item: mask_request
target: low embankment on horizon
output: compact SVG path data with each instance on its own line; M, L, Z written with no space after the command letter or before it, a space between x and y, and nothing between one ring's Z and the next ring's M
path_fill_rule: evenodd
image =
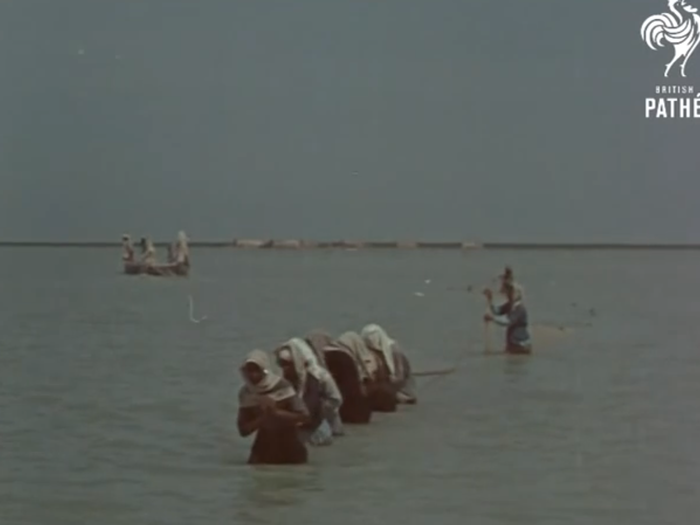
M495 249L552 250L556 249L571 250L629 250L633 249L650 250L700 250L700 243L587 243L502 242L427 241L352 241L348 240L332 241L311 241L290 239L280 240L235 239L227 241L189 241L190 247L254 249L395 249L445 249L462 250ZM0 241L0 247L105 248L121 247L121 242L93 241ZM155 242L156 246L168 246L168 242Z

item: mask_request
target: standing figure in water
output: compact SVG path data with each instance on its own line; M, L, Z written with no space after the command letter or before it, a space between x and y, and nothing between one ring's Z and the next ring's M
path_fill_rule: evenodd
M494 322L506 328L506 342L505 353L512 354L532 354L532 348L528 326L528 314L522 300L522 295L514 283L504 282L503 287L507 302L497 307L493 305L493 295L490 289L483 291L487 299L490 312L484 316L484 322Z
M245 383L239 393L239 407L237 423L239 434L244 437L256 433L248 464L307 464L308 454L297 430L298 426L308 421L308 414L304 405L292 386L287 380L272 373L269 369L267 354L261 350L255 350L248 355L241 368L241 373Z
M316 446L332 444L333 440L332 430L326 418L328 407L335 403L339 406L338 400L332 400L329 393L325 389L319 378L308 372L305 362L306 360L300 346L306 345L303 340L295 338L282 345L275 352L277 363L282 370L284 376L292 385L305 404L309 415L308 421L300 427L300 432L304 440L310 444Z
M391 339L383 328L375 324L371 324L362 329L362 336L368 348L374 351L382 359L383 371L395 389L397 402L405 404L417 404L417 399L415 389L415 379L412 375L410 363L395 341Z
M129 263L133 263L135 259L135 254L133 246L130 235L124 234L122 237L122 244L123 252L122 257L123 261Z
M511 284L515 290L517 296L518 294L521 300L525 299L524 298L524 290L522 286L518 283L515 280L512 268L510 266L506 266L503 274L499 276L501 284L500 293L506 296L506 285Z

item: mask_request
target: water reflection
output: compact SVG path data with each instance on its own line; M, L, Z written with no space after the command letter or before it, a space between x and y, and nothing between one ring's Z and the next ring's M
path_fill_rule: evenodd
M510 383L518 383L527 377L530 363L532 359L532 356L511 355L505 355L503 359L503 370L507 380Z
M286 512L294 508L303 506L308 500L323 491L319 470L309 466L243 466L238 469L238 489L236 515L244 523L266 523L278 520L272 519L271 515L281 511Z

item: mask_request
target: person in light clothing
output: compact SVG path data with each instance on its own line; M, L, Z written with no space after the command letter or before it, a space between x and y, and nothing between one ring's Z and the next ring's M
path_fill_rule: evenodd
M319 365L318 359L315 353L305 340L295 338L290 340L289 344L296 345L303 357L307 372L315 377L320 381L322 388L322 400L324 416L330 426L334 436L343 435L343 427L339 415L339 410L343 402L343 397L334 379L328 370Z
M135 258L135 254L131 238L127 233L122 236L122 245L123 251L122 258L124 262L133 263Z
M188 243L188 239L184 231L179 231L178 236L175 252L175 262L182 265L186 266L190 266L189 253Z
M309 414L309 421L299 427L303 440L314 446L329 445L333 443L333 432L326 418L327 412L327 407L333 403L319 378L308 371L302 345L308 346L303 340L295 338L288 341L274 351L278 366L282 369L284 378L292 384L297 394L304 402Z
M151 266L156 264L156 250L154 244L150 238L142 238L141 241L142 252L141 255L141 262L146 265Z
M382 373L395 388L397 402L405 404L413 404L417 403L415 380L411 372L410 362L395 340L391 339L383 328L376 324L371 324L364 327L361 335L367 347L382 358Z

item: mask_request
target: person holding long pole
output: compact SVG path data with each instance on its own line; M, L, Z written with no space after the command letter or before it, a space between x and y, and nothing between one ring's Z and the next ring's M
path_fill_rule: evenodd
M506 328L506 343L504 352L508 354L525 355L533 353L528 324L528 313L516 283L505 281L503 285L503 291L506 297L506 303L494 307L493 300L493 292L488 288L483 292L488 302L489 311L484 316L485 330L487 333L488 323L493 322Z

